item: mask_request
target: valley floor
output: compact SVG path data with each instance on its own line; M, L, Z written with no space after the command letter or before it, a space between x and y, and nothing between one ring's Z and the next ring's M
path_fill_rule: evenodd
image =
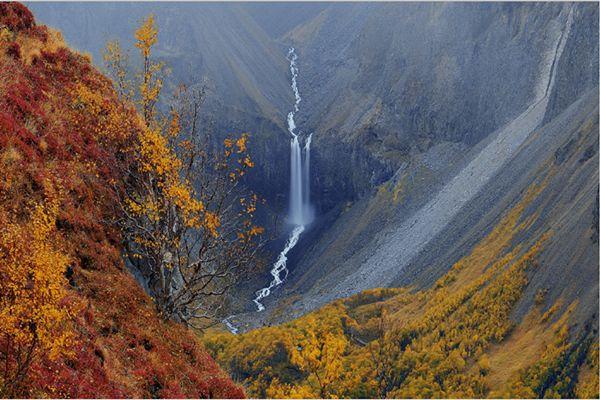
M528 284L531 273L544 267L537 257L553 233L547 232L531 247L511 246L512 241L535 223L537 215L525 216L525 211L543 190L551 173L527 190L519 203L506 213L498 225L466 256L459 261L428 290L407 288L370 290L344 300L339 300L301 318L277 326L261 328L239 335L209 331L203 340L213 356L234 378L244 385L250 396L279 398L346 397L352 398L377 397L409 398L486 397L598 397L598 355L597 320L590 320L583 326L575 326L571 317L578 306L578 301L567 303L562 299L549 304L544 289L536 293L535 304L519 322L513 322L514 310Z
M436 269L424 270L421 278L415 271L417 285L367 290L351 297L337 300L311 313L290 321L285 302L273 308L266 326L238 335L216 331L207 332L203 339L210 352L220 365L254 397L437 397L534 397L586 398L599 396L598 369L598 316L593 310L598 300L597 208L598 154L598 105L595 89L589 92L553 121L536 130L486 192L477 198L475 205L491 196L496 207L476 209L485 211L477 224L465 232L477 231L480 238L474 242L465 237L446 236L454 252L464 252L452 265L442 266L444 258L431 261ZM510 192L495 193L511 186Z

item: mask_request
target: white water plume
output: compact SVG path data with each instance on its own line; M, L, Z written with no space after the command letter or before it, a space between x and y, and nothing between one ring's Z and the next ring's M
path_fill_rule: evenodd
M263 311L266 307L259 301L270 295L272 288L281 284L287 276L288 271L287 268L287 254L297 243L301 234L304 230L304 226L300 225L294 228L287 242L285 247L279 256L271 271L273 279L268 286L257 291L257 297L253 300L257 307L257 311ZM282 278L282 273L284 274Z
M236 334L237 334L239 330L230 320L233 316L230 316L222 320L222 323L226 325L227 328L231 333Z
M294 226L285 246L271 270L272 280L269 285L257 291L254 301L258 311L262 311L266 308L260 301L271 294L273 288L283 283L288 274L287 265L287 254L297 243L306 226L312 221L313 213L310 203L310 186L309 182L310 170L310 149L312 134L307 137L302 149L299 135L295 132L296 128L294 117L299 110L301 99L297 84L298 68L296 62L298 58L293 47L289 49L288 58L290 63L291 85L295 99L294 110L290 111L287 117L288 130L292 136L290 146L290 197L288 221Z
M296 64L297 56L293 47L288 51L288 59L290 62L290 70L292 78L291 85L295 97L294 112L299 112L299 103L301 102L301 98L299 92L297 84L298 68Z
M310 148L312 136L312 132L307 138L305 143L304 150L304 158L302 176L302 205L303 209L302 216L304 223L309 223L313 218L313 212L312 207L310 204Z

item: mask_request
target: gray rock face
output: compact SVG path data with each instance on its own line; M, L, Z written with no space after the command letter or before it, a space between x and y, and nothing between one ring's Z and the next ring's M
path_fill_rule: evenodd
M567 183L564 194L557 183L548 189L542 224L562 232L543 255L550 272L538 272L534 286L553 285L552 295L576 298L578 291L589 302L597 291L597 258L586 241L581 249L575 242L597 235L597 214L593 214L593 202L597 197L597 142L577 124L597 123L597 104L589 92L598 86L598 5L577 3L408 3L230 4L34 4L30 5L40 21L61 28L69 42L99 58L99 50L108 39L131 40L135 24L150 11L157 14L162 36L156 54L173 67L173 81L206 82L210 91L204 114L206 126L221 135L248 131L253 134L251 148L257 167L246 183L268 200L263 222L287 211L289 183L289 142L284 119L293 102L286 52L289 45L297 47L299 72L298 84L304 100L296 121L300 132L313 133L311 191L320 216L290 254L289 280L266 305L268 311L281 297L300 299L292 309L299 314L328 301L369 287L404 284L428 285L471 249L553 157L560 177ZM259 277L242 288L246 294L261 286ZM583 211L568 207L567 194ZM581 268L582 278L567 268ZM563 283L555 277L562 273L567 277Z
M490 140L457 175L452 178L431 200L401 224L379 232L374 240L375 245L367 251L359 251L355 256L343 261L347 267L328 275L325 280L331 284L319 295L309 290L304 303L309 309L338 297L345 297L366 289L381 286L388 286L401 274L403 269L416 255L420 253L430 240L436 237L464 206L468 204L477 194L496 174L534 130L543 120L556 76L556 64L560 59L570 32L573 18L571 7L564 9L559 23L554 24L553 31L548 33L549 38L544 56L539 68L539 79L536 85L536 92L531 105L520 115L504 127L492 134Z
M574 9L572 30L565 48L564 54L557 66L558 70L556 79L555 88L551 96L545 121L547 123L580 97L583 92L598 84L599 41L598 24L598 6L593 4L577 4Z
M518 61L520 70L513 82L490 66L490 81L506 79L501 90L489 94L480 87L483 104L500 104L475 116L467 113L466 126L477 127L478 143L473 146L467 135L460 142L465 145L463 158L449 151L444 163L448 171L437 171L434 177L428 176L435 167L430 158L435 157L437 143L453 142L456 137L437 137L431 126L425 130L434 134L427 146L420 146L418 138L405 138L414 147L406 151L407 157L399 157L400 166L389 183L407 187L400 205L382 201L378 192L352 206L340 215L328 231L321 230L306 253L297 257L297 267L283 296L300 297L295 310L302 313L335 298L349 295L369 287L403 284L427 284L449 268L455 260L464 255L489 226L480 226L481 231L469 230L466 226L477 226L478 218L491 218L488 212L499 204L500 193L484 202L476 201L504 173L502 184L506 196L515 196L524 187L515 181L523 176L510 176L513 169L528 177L530 183L537 167L552 153L539 148L557 148L551 138L540 138L536 129L561 115L569 105L598 84L598 45L593 32L597 31L597 6L577 4L573 7L569 25L566 16L570 5L563 4L558 8L517 8L508 14L521 16L515 20L533 22L514 30L499 50L519 48L518 40L522 40L521 51L536 52L537 56L527 55L528 63L516 56L506 56ZM591 300L598 286L593 274L598 262L590 251L584 258L564 264L563 269L585 264L590 280L587 301ZM492 113L498 122L498 117L519 109L503 127L491 133L486 132L479 117ZM358 134L350 128L346 130L342 124L337 131L327 131L340 137L340 141L355 140ZM554 281L556 294L563 290L573 293L572 283ZM389 156L388 149L381 152L365 144L364 148L379 159ZM349 105L340 105L336 110L346 110L346 106L363 107L354 97ZM576 235L574 228L569 238L561 239L573 247ZM530 160L526 152L537 148L537 161ZM558 257L559 239L548 252ZM533 59L538 59L537 72L528 69ZM420 129L409 120L398 127L413 126L415 132ZM574 215L573 227L586 224ZM544 259L557 271L556 261L548 257ZM446 243L464 243L458 251ZM431 107L445 100L434 96ZM430 114L435 123L441 123L440 115ZM593 167L585 173L595 182ZM586 201L586 208L593 202L593 192ZM525 76L536 77L531 81L520 81ZM519 154L520 164L514 164L515 154ZM488 63L486 56L481 55L480 63ZM398 102L404 102L407 97L399 95ZM555 192L548 195L552 198L559 197ZM585 241L588 251L592 242ZM418 93L429 97L428 91ZM575 118L572 113L564 119ZM322 119L329 123L326 113ZM481 36L471 39L476 42ZM525 99L531 103L523 105Z
M380 232L374 240L375 245L366 252L362 251L344 263L349 266L356 266L354 271L347 275L352 268L343 268L344 276L331 275L326 279L333 284L317 296L313 291L309 291L304 302L308 308L313 308L315 304L319 305L338 297L346 297L362 290L379 286L388 286L401 274L403 269L416 255L420 253L430 240L436 237L464 206L468 204L510 159L519 147L539 125L543 120L556 75L555 65L560 59L570 32L573 18L571 7L565 7L560 19L560 23L556 23L548 33L549 41L546 45L546 51L539 68L539 80L536 85L536 92L531 105L520 115L504 127L492 134L491 139L458 174L451 179L431 200L400 225Z
M287 36L300 50L305 92L304 129L315 131L316 151L324 152L322 159L336 160L336 147L326 145L332 136L339 142L355 144L380 162L382 168L395 167L410 159L412 153L425 151L432 145L443 141L462 142L472 146L524 111L534 94L538 67L548 40L548 28L559 15L562 4L396 4L383 5L357 4L350 6L331 6L314 19L313 23L296 29ZM356 178L357 172L351 171L345 180Z

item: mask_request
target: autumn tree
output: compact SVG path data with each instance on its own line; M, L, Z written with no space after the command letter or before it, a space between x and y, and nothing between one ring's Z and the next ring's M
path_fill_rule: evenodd
M131 170L124 172L127 177L122 199L123 217L122 224L126 237L126 247L130 262L142 273L159 309L165 317L199 327L212 320L223 306L223 295L258 262L259 237L264 230L253 223L258 198L244 189L240 180L253 165L247 149L248 134L225 139L221 146L214 146L206 133L201 131L199 124L199 112L204 96L203 91L180 86L174 96L166 116L157 107L161 98L164 76L164 65L153 60L152 51L159 34L151 14L135 33L136 45L142 61L142 67L129 79L129 68L118 43L109 43L105 59L123 99L134 103L140 115L140 130L128 156L133 158Z
M377 323L375 335L375 339L368 344L369 355L374 368L374 376L377 387L378 398L387 398L389 392L400 385L407 375L410 370L406 365L400 362L403 351L402 344L403 346L402 336L398 330L393 329L392 324L386 310L381 306L380 315Z
M55 193L51 193L44 201L31 203L19 215L4 208L0 208L0 396L7 397L18 396L26 379L30 366L42 357L47 357L51 359L67 354L72 337L68 324L71 317L69 308L65 303L67 283L64 274L70 261L60 237L56 230L56 220L60 201ZM5 189L13 185L7 172L0 188ZM7 153L16 154L13 149L7 149L3 157L14 157Z
M295 347L292 348L291 357L292 364L296 366L302 371L309 374L309 383L311 378L316 385L318 397L325 398L331 397L334 394L333 387L340 378L340 376L344 370L343 359L344 354L349 345L347 338L342 334L341 330L323 323L315 318L315 316L310 315L304 320L305 324L296 340Z

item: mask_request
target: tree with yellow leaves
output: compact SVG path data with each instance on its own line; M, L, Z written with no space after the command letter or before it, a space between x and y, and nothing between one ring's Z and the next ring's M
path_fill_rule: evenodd
M344 370L343 362L344 354L349 344L347 338L340 330L321 323L311 314L305 321L306 325L301 331L301 335L296 338L296 344L291 353L291 363L310 376L306 381L316 389L314 394L321 398L328 398L334 395L332 388Z
M240 179L254 165L247 151L248 134L226 139L221 147L213 146L207 134L201 131L199 125L199 110L204 97L204 90L192 90L181 85L176 92L167 115L163 115L157 107L163 85L164 65L152 59L152 50L159 37L154 18L151 14L135 33L135 45L143 62L133 81L128 78L127 57L123 56L117 43L110 43L105 54L105 59L123 99L135 104L140 115L139 132L128 156L133 158L133 169L124 172L128 178L121 203L123 207L123 229L126 233L126 246L129 259L145 278L149 290L164 317L200 327L213 320L224 304L223 296L234 283L245 276L250 267L256 265L262 229L253 223L258 197L243 191Z
M58 199L50 197L44 202L30 205L26 213L19 218L6 210L0 210L0 382L0 397L17 397L26 378L30 366L39 358L43 356L52 359L68 353L69 345L72 339L72 334L68 327L70 312L64 301L66 294L66 281L64 274L70 261L55 227L59 204Z
M410 369L409 364L399 362L404 349L402 348L403 336L396 330L394 330L386 309L381 306L379 319L377 323L374 340L368 344L369 355L373 366L374 378L377 388L377 393L379 398L387 398L390 391L399 386L406 377Z

